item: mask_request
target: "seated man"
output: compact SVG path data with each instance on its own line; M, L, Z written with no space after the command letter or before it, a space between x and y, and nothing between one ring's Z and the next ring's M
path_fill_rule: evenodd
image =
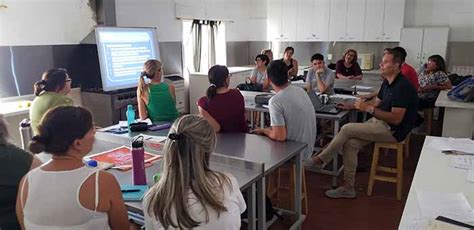
M315 53L311 58L312 68L308 72L306 78L306 88L307 92L315 91L319 91L320 93L332 95L334 94L334 88L335 76L334 72L329 69L330 68L325 67L324 56L319 53Z
M277 60L270 63L267 69L267 74L271 84L276 93L269 101L269 108L271 128L254 130L254 133L267 136L272 139L278 141L293 140L308 144L305 150L303 150L303 159L308 159L311 155L313 151L316 134L316 118L314 108L306 92L301 88L289 84L287 75L288 71L287 65L281 60Z
M339 133L322 152L322 153L312 158L312 163L319 166L330 162L339 151L342 151L344 168L344 184L340 187L336 189L327 191L325 195L331 198L354 198L356 195L354 188L356 170L358 157L357 156L359 150L363 147L374 142L398 142L403 141L414 126L417 110L417 93L414 87L407 79L403 77L400 71L403 60L403 56L400 51L391 49L385 54L380 65L381 73L385 78L382 84L378 95L372 105L359 99L352 105L344 105L343 108L350 109L354 108L372 114L373 118L364 123L351 123L344 125Z

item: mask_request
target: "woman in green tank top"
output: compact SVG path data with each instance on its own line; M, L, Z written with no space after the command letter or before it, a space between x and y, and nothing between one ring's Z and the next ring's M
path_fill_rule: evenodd
M151 122L164 121L174 121L178 116L178 112L176 108L175 97L175 90L174 86L161 82L162 74L162 64L157 60L147 60L144 65L144 70L141 75L138 85L137 92L139 115L140 119L150 118ZM146 84L143 77L146 77L152 81L150 83Z

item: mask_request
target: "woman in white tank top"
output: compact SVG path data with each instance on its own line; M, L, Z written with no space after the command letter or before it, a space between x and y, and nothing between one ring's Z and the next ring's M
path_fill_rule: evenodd
M39 135L34 136L29 147L30 151L34 153L44 152L52 154L52 159L40 167L28 173L21 181L17 201L17 215L20 223L24 229L40 230L45 229L82 229L129 229L126 208L123 201L119 185L114 177L108 173L85 167L82 161L83 156L91 151L94 141L95 130L90 112L83 108L70 106L61 106L51 110L45 114L39 126Z
M240 215L247 208L236 180L232 175L214 171L209 168L209 158L215 147L215 132L209 123L204 118L194 115L186 115L176 120L170 130L169 138L166 142L163 151L164 158L163 163L163 173L159 182L150 189L144 199L144 208L146 229L191 229L200 229L239 230L241 224Z

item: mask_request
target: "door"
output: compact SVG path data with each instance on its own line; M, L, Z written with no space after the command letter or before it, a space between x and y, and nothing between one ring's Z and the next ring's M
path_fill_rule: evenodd
M401 28L403 28L404 14L405 4L405 0L385 0L385 9L383 29L383 41L400 41Z
M347 40L350 41L363 41L364 32L365 14L365 0L349 0L347 6L347 25L346 29L347 33Z
M297 25L296 23L297 31L297 36L296 41L313 41L315 36L314 32L315 28L314 23L316 23L315 16L316 16L315 11L315 0L298 0L297 5Z
M283 9L282 1L284 0L268 0L267 5L267 40L271 41L278 40L282 37L281 30L282 17L283 13L282 11Z
M364 41L382 41L383 37L384 13L384 0L366 0L365 24L364 37Z
M346 39L347 14L347 0L331 0L330 10L330 14L329 39L332 41L345 41Z
M288 41L295 41L296 39L296 32L297 10L297 1L295 0L283 0L282 8L281 29L281 34L284 36L281 36L281 40Z
M407 52L407 55L406 62L414 67L415 69L419 67L422 62L421 61L421 53L423 37L423 28L403 28L401 31L401 37L399 45L404 48Z
M428 57L436 54L440 55L444 58L446 58L447 42L448 42L449 28L447 27L432 27L430 28L424 28L422 45L421 54L422 54L421 59L423 63L426 62Z
M329 39L329 27L330 9L331 1L329 0L313 0L315 6L314 10L315 14L313 20L311 20L314 24L314 35L315 33L314 39L317 41L328 41Z

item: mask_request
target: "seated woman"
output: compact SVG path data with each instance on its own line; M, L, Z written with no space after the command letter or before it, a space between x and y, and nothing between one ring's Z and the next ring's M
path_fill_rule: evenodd
M162 82L162 64L157 60L147 60L144 65L144 69L139 80L137 90L137 94L139 117L143 120L149 118L152 122L163 121L174 121L178 116L178 112L176 108L175 95L175 89L173 85ZM144 76L151 80L150 84L145 83Z
M52 155L52 159L43 165L29 172L21 181L16 205L17 217L23 229L129 229L127 212L119 185L114 176L104 171L86 167L81 159L93 149L95 131L91 113L82 107L66 106L60 106L48 111L42 120L38 128L39 132L30 143L29 150L34 153L44 152Z
M306 86L307 92L315 91L319 91L321 93L331 95L335 94L334 87L335 77L334 72L329 69L325 66L324 56L319 53L315 53L311 58L312 68L308 72L306 78Z
M42 80L38 81L34 84L34 93L36 96L32 103L29 114L31 123L31 127L34 135L38 134L38 125L40 121L43 116L48 110L57 106L64 105L73 105L73 101L66 96L71 90L71 80L66 70L61 68L53 69L45 71L42 75Z
M362 80L362 72L360 67L357 61L357 51L353 49L348 49L345 53L343 59L338 60L336 64L336 77L339 79L347 79Z
M296 59L292 58L294 54L294 48L289 46L285 48L282 60L284 61L288 68L288 75L289 79L291 79L298 75L298 62Z
M208 77L211 84L207 90L206 96L200 98L197 103L200 115L208 121L214 129L215 132L247 132L248 129L245 116L245 107L244 98L238 89L229 89L229 72L226 66L217 65L210 68L208 72Z
M8 229L12 230L21 229L15 212L15 207L18 188L21 179L28 171L41 165L41 161L36 157L8 142L9 136L6 122L3 118L3 114L0 114L0 203L2 205L0 209L0 229Z
M252 70L250 78L250 82L254 84L257 84L261 86L262 91L264 91L268 90L270 85L269 81L267 77L266 68L270 61L269 60L268 56L267 56L263 54L260 54L255 57L256 68Z
M453 87L447 75L446 70L446 65L444 59L439 55L433 55L428 58L428 62L426 64L426 70L422 71L418 78L420 86L418 93L419 101L418 105L420 110L426 108L431 108L435 106L435 102L441 90L449 89Z
M229 174L214 171L209 168L210 155L214 150L216 142L216 136L210 124L204 119L195 115L186 115L176 120L171 128L163 150L163 172L157 184L150 188L143 201L146 229L234 229L239 230L241 224L240 215L247 208L235 177Z
M269 62L273 61L273 53L271 49L264 49L261 51L261 55L262 54L266 55L269 59Z

